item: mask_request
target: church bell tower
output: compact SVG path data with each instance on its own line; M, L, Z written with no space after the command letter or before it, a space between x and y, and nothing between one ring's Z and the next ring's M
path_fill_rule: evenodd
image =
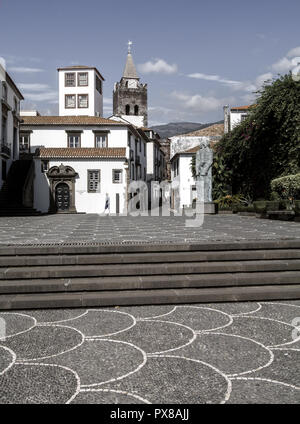
M121 117L138 127L147 127L148 123L147 96L147 84L141 84L138 77L131 53L131 48L132 42L128 41L128 51L126 63L121 81L115 84L113 94L113 115Z

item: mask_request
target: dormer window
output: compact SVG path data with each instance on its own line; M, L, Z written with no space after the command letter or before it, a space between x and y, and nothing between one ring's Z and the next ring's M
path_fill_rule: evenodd
M88 86L88 73L86 72L82 73L78 73L78 86Z
M76 96L72 94L73 95L65 95L65 108L76 108Z
M88 94L79 94L78 97L78 108L86 108L90 107L88 105Z
M76 74L74 73L65 73L65 87L75 87L76 85Z

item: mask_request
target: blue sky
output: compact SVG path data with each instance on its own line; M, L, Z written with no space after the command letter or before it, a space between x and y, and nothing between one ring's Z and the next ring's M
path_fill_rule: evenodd
M149 115L150 125L175 121L208 122L222 119L222 106L227 103L232 106L249 104L254 100L253 93L265 80L287 72L300 62L300 0L254 0L247 2L232 0L222 1L178 0L124 1L116 0L112 2L95 0L53 0L49 2L38 0L0 0L0 55L5 59L8 71L22 91L26 100L22 108L37 108L42 114L58 114L58 96L57 67L78 64L96 66L105 78L104 89L104 116L111 114L113 84L121 78L126 59L128 39L133 41L133 56L141 81L148 83Z

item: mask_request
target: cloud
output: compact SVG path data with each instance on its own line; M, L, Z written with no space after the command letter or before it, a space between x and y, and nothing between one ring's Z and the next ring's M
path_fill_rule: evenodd
M238 81L230 80L223 78L218 75L212 75L200 73L194 73L187 75L187 76L191 78L207 80L212 81L216 81L225 84L232 85L236 85L241 83Z
M228 103L228 99L223 99L212 96L208 96L206 97L199 94L190 95L185 93L175 91L170 94L174 99L179 100L183 108L190 110L190 111L203 112L217 111L218 109L223 107L223 105Z
M146 74L149 73L155 73L172 74L177 72L178 68L176 64L171 65L162 59L154 59L154 61L149 61L143 64L138 64L138 68L141 72Z
M41 102L45 101L49 102L52 101L57 100L58 96L58 93L55 91L47 91L49 92L45 92L37 93L38 92L32 93L26 93L24 94L25 100L29 100L35 102Z
M32 83L34 84L26 83L19 83L18 86L20 89L26 91L26 90L33 91L38 91L36 92L42 91L49 90L50 87L48 85L44 84Z
M44 70L39 68L21 67L10 67L9 70L16 73L36 73L43 72Z
M112 104L112 100L113 99L104 97L103 99L103 103L106 104Z
M287 53L287 57L291 57L300 56L300 46L296 47L292 49Z
M300 61L300 46L299 46L289 50L289 51L286 55L278 61L272 65L272 69L276 70L274 71L285 73L291 70L297 66Z

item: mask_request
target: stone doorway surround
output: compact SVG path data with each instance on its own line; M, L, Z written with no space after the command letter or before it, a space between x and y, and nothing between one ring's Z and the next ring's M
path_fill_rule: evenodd
M57 213L76 213L75 200L75 181L79 174L70 166L61 164L60 166L54 166L50 168L47 174L48 179L50 184L50 210L56 210ZM56 205L55 197L56 195L56 187L62 183L67 184L69 188L70 197L69 210L57 210L55 205Z

